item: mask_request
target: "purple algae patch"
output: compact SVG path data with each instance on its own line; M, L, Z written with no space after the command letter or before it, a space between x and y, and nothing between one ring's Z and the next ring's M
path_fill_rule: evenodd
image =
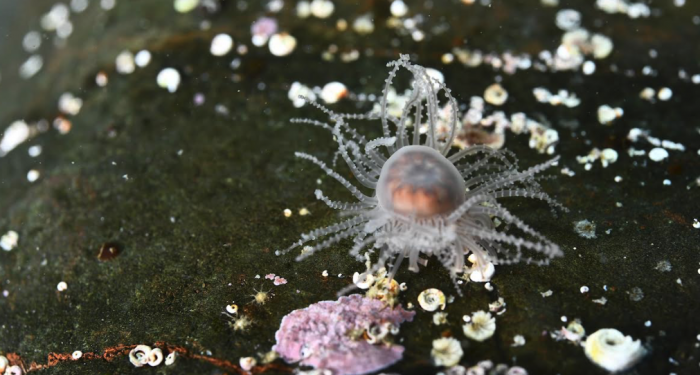
M415 312L404 310L400 305L392 308L379 300L367 298L360 295L352 295L333 301L322 301L292 312L283 318L280 328L275 334L276 344L272 347L289 363L295 362L316 368L331 370L334 375L360 375L380 370L400 360L404 350L403 346L385 343L371 344L361 335L373 326L390 324L397 328L403 322L412 320Z

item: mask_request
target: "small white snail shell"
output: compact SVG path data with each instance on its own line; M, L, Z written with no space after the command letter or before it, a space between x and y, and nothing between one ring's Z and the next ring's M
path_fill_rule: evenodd
M419 305L425 310L431 312L435 311L439 308L443 311L446 305L446 301L444 293L440 290L435 288L431 288L425 290L419 294L418 299Z
M634 340L629 336L625 336L619 331L615 329L600 329L589 336L586 340L584 348L585 352L589 359L597 365L609 371L613 372L622 371L630 368L638 362L646 353L639 340Z
M132 364L136 367L141 367L147 363L151 349L148 345L139 345L130 351L129 355L129 359Z

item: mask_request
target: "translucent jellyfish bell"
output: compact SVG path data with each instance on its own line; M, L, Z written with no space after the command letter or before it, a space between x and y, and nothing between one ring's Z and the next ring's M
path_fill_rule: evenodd
M450 161L437 151L430 147L414 145L401 148L391 156L383 166L377 185L377 196L380 207L400 214L424 218L436 215L445 215L455 210L465 199L465 185L464 180L457 169Z

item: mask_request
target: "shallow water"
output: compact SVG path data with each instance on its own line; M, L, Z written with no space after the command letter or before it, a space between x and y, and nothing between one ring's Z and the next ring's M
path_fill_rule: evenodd
M295 263L293 254L276 258L274 250L288 246L303 232L337 221L336 213L314 198L318 178L325 194L341 200L350 194L312 164L293 157L300 149L329 162L336 149L331 136L322 129L287 122L292 117L326 118L317 109L294 108L287 92L294 81L313 87L340 80L353 95L329 106L338 111L365 113L372 104L352 99L354 94L380 94L390 61L406 52L414 63L440 70L460 105L499 80L510 96L498 110L523 113L557 131L560 139L552 151L562 159L542 185L571 211L554 217L544 203L521 199L503 201L521 219L562 247L565 255L546 267L525 265L497 266L490 293L479 282L462 285L463 295L447 305L448 325L434 326L433 315L417 307L417 295L427 287L457 296L448 275L435 260L416 275L403 266L395 277L409 286L398 302L416 304L414 322L403 324L396 341L407 348L402 361L384 371L403 374L444 372L430 363L432 340L445 336L457 337L465 351L460 364L469 367L482 360L521 365L532 374L603 374L576 345L549 337L569 321L579 318L588 333L612 327L639 340L651 351L629 374L700 373L700 250L700 231L692 223L699 218L700 137L695 99L699 91L691 76L700 73L696 44L700 31L700 5L691 1L680 7L669 1L651 3L651 16L637 19L603 12L588 1L563 1L559 7L545 7L537 1L496 1L466 5L458 1L409 2L409 16L424 15L417 27L426 35L420 42L385 24L391 16L388 1L338 2L328 19L298 17L291 0L277 13L265 9L266 2L223 1L218 11L175 12L172 1L120 1L109 11L93 0L83 12L70 14L74 32L55 46L56 33L42 30L40 20L56 1L0 3L0 133L20 119L37 132L0 158L0 236L15 230L19 237L17 247L0 253L0 353L19 355L26 367L51 363L46 374L127 373L135 371L127 357L48 362L49 353L101 353L119 345L163 343L205 358L181 358L173 365L137 370L146 373L237 373L238 358L269 352L282 316L319 301L336 299L335 293L350 283L352 274L365 268L348 255L350 240L329 248L304 261ZM581 12L583 27L611 38L615 47L609 57L595 61L595 73L528 69L509 74L483 63L477 67L442 63L443 55L456 47L531 55L534 64L541 50L556 51L564 32L555 25L556 12L566 7ZM250 24L263 15L277 18L280 29L296 37L298 46L284 58L251 44ZM462 316L485 308L500 296L508 303L492 338L478 344L462 334ZM653 137L682 144L686 151L668 150L669 158L656 163L647 155L629 156L629 148L648 151L655 147L644 139L633 143L627 136L632 128L647 130ZM20 78L18 68L29 56L21 41L30 30L42 31L42 69L31 78ZM508 132L505 143L526 169L551 157L528 147L529 135ZM574 108L538 103L531 91L537 87L573 92L582 102ZM149 65L121 75L114 66L117 54L145 49L153 54ZM594 147L615 149L620 157L604 169L597 159L588 171L575 157L588 154ZM254 322L247 330L236 331L222 311L233 302ZM158 73L167 66L178 70L182 81L173 94L155 84ZM236 44L226 56L216 58L209 50L212 38L222 32L232 36ZM59 97L66 91L84 100L77 115L59 113ZM624 108L624 115L608 126L599 124L596 111L603 104ZM649 102L638 97L644 87L672 89L671 100ZM363 36L351 30L354 19L373 13L375 32ZM575 223L584 220L595 223L595 239L576 234ZM97 258L104 243L114 243L121 253L110 261ZM296 367L278 359L273 366L255 368L266 373L290 372ZM357 123L357 129L372 137L382 134L379 123ZM254 304L252 295L260 290L272 292L265 305ZM271 272L289 280L279 287L263 277ZM358 60L343 63L339 54L357 49ZM331 62L322 57L332 44L339 49ZM105 87L95 84L99 71L109 78ZM515 335L525 336L524 346L511 346ZM347 31L336 29L340 18L350 23ZM42 152L32 158L29 149L39 144ZM34 182L27 180L30 169L40 174ZM195 95L203 94L204 104L196 105ZM559 173L566 166L574 176ZM605 296L605 305L592 301ZM56 290L62 280L68 289ZM312 214L298 215L306 207Z

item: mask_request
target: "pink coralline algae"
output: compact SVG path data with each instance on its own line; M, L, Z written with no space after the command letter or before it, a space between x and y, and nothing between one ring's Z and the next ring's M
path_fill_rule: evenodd
M400 360L404 350L403 346L389 343L384 339L388 332L395 333L402 322L412 320L415 312L404 310L400 305L392 309L381 301L351 294L336 301L322 301L303 309L293 311L283 318L280 328L276 333L276 345L272 348L288 362L297 362L320 369L331 370L334 375L360 375L380 370Z

